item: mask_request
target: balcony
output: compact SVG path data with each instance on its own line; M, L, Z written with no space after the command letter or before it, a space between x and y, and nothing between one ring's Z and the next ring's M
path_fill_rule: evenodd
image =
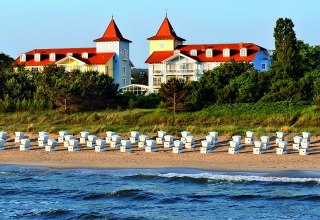
M166 74L181 74L185 75L183 74L188 74L188 75L192 74L192 75L196 73L196 70L194 69L167 69L166 72Z

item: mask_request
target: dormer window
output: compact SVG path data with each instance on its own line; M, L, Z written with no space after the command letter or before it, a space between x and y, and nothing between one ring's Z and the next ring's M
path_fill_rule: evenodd
M191 50L190 53L191 56L197 56L197 50Z
M242 57L246 57L247 55L247 49L245 48L241 48L240 51L240 56Z
M71 52L67 53L67 56L73 56L73 53L69 53Z
M212 57L213 56L212 49L207 49L206 52L206 57Z
M56 61L56 54L54 53L50 53L49 57L49 61L53 62Z
M37 53L34 55L34 59L36 62L40 62L41 60L41 54Z
M223 57L230 57L230 49L223 49Z
M20 57L20 62L26 62L26 54L21 54Z
M89 53L86 52L82 53L82 59L88 59L88 54Z

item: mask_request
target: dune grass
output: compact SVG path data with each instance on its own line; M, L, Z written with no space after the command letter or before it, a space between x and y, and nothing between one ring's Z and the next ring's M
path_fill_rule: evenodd
M256 131L259 134L266 133L270 133L280 130L289 133L299 133L302 131L307 130L315 134L320 134L320 110L314 105L293 104L286 102L280 103L231 104L233 105L214 106L197 112L189 112L175 113L171 111L163 109L145 109L123 110L109 110L90 112L85 112L63 113L56 111L23 112L3 113L0 114L0 130L11 132L20 130L30 132L37 132L41 130L45 130L51 132L55 132L66 129L73 133L77 133L81 131L86 130L94 134L111 130L121 133L129 132L131 130L137 130L141 132L150 134L155 133L158 129L164 130L171 134L178 135L180 131L187 130L195 134L203 135L210 131L214 130L227 135L242 134L248 130Z

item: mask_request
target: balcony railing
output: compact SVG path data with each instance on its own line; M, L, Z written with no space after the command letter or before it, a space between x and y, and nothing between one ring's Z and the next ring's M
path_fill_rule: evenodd
M196 72L196 70L192 69L167 69L166 71L167 75L169 73L181 73L179 74L183 73L182 74L186 73L190 73L192 74Z

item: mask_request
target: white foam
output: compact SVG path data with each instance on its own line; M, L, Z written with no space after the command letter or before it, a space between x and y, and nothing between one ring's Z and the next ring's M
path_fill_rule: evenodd
M176 177L180 178L185 177L200 179L204 178L209 180L220 181L240 182L244 181L253 182L251 181L264 182L282 182L295 183L295 182L299 183L308 182L312 181L317 182L320 184L320 178L302 178L280 177L263 176L249 175L232 175L226 174L204 173L192 174L172 173L169 173L165 174L159 174L160 177L172 178Z

